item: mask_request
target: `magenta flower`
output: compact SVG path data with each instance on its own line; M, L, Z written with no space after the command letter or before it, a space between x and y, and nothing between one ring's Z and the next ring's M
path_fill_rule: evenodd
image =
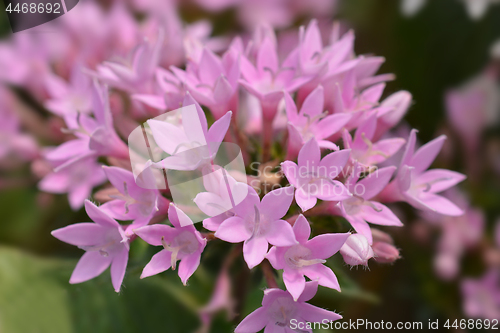
M310 224L303 215L300 215L295 222L293 229L295 236L298 243L290 247L281 247L273 246L266 257L274 268L278 270L283 268L283 280L288 291L296 302L304 290L306 282L305 276L323 286L340 291L340 287L336 277L332 270L324 264L326 260L338 252L350 234L349 233L335 234L322 234L309 240L311 231Z
M324 47L320 31L317 20L311 20L307 28L301 27L299 33L299 61L300 69L303 74L316 76L325 79L341 73L353 68L359 61L350 59L354 53L354 34L351 30L338 40L331 38L331 45Z
M289 132L288 144L287 159L294 159L304 144L312 138L315 138L321 148L327 148L333 150L339 150L338 146L326 139L339 131L351 118L351 114L343 114L329 115L327 111L324 111L324 94L323 87L320 85L310 93L305 100L299 112L297 112L297 108L293 100L289 94L285 92L285 102L288 121L288 134Z
M359 181L358 180L362 171L361 167L356 163L353 170L346 183L347 188L354 196L340 202L332 208L333 214L341 216L348 220L355 230L366 237L371 245L373 243L371 230L367 222L380 225L391 226L401 226L403 225L397 216L386 206L378 202L370 200L386 187L390 180L396 168L394 167L386 167L375 171Z
M377 124L377 114L374 113L365 121L357 129L353 140L348 130L344 128L343 135L343 141L345 149L351 149L351 162L357 161L363 168L368 168L372 165L381 163L394 154L403 146L406 141L401 138L392 138L381 140L377 142L373 142Z
M384 201L405 201L417 209L435 212L445 215L454 216L458 216L463 214L463 210L444 197L437 194L451 187L464 180L467 176L453 171L442 169L435 169L426 171L440 151L446 137L443 135L429 142L414 152L417 132L414 128L410 134L409 140L396 177L380 194Z
M96 72L86 70L89 74L103 82L115 88L121 89L130 93L153 93L154 74L159 63L161 51L164 40L164 33L160 28L155 44L146 39L135 48L128 58L120 61L106 61L97 66Z
M264 119L272 121L276 115L278 103L283 98L283 91L292 92L310 80L311 76L301 76L296 74L298 57L296 50L291 52L281 65L279 63L276 43L272 36L265 36L257 51L255 65L245 56L241 56L240 61L242 78L239 83L260 100L263 112Z
M114 129L113 121L110 109L108 92L107 87L100 87L96 81L92 90L92 101L93 111L95 118L89 116L78 112L72 113L67 113L64 118L68 127L67 131L75 135L76 139L65 142L45 155L49 161L59 163L56 170L60 170L87 157L94 156L109 156L126 159L129 158L127 145L120 139Z
M296 202L304 212L315 206L318 199L329 201L337 201L344 200L352 196L344 185L340 182L334 179L340 175L350 155L350 150L342 150L331 153L321 159L321 154L319 146L315 139L310 139L301 149L298 156L298 165L290 161L286 161L281 164L284 173L290 183L297 188L295 195Z
M182 117L182 124L176 125L168 122L151 119L147 121L152 131L153 137L160 148L171 156L170 156L155 164L161 168L177 170L194 170L203 165L207 165L215 155L229 127L232 114L231 110L218 120L208 129L206 117L199 104L188 94L187 94L184 100L184 107L181 111ZM193 104L196 111L194 113L192 108L187 108Z
M77 163L72 164L64 168L47 175L39 182L38 186L40 190L51 193L56 193L60 194L64 193L68 193L68 198L71 208L74 210L81 208L84 203L85 199L89 198L94 186L100 185L106 181L106 177L103 171L102 166L96 162L95 158L89 157L81 160Z
M399 91L392 94L385 99L381 103L381 108L382 112L377 112L377 123L375 133L372 140L377 140L390 129L397 125L406 114L411 104L412 100L412 95L407 91Z
M92 91L92 81L82 70L81 64L76 63L72 69L69 82L67 82L58 76L53 74L47 76L46 83L46 87L51 97L45 104L46 108L58 116L63 116L67 114L79 112L86 114L92 113L92 104L89 98Z
M98 276L111 265L111 277L113 286L116 292L119 292L125 273L128 260L129 248L129 241L120 224L109 216L88 200L85 200L85 206L86 212L94 223L80 223L74 224L52 231L52 235L62 241L77 246L86 251L77 264L72 274L69 282L73 284L83 282Z
M334 321L343 318L339 314L305 303L314 297L317 291L318 285L318 281L309 281L305 285L302 295L295 301L290 293L276 288L265 290L262 306L248 315L236 328L234 333L255 333L260 331L265 328L265 332L285 333L298 331L311 332L311 330L297 329L300 327L305 328L307 322L322 322L323 320Z
M269 243L276 246L291 246L297 243L292 227L289 223L281 219L287 212L293 200L293 188L286 187L274 190L266 194L260 202L257 195L249 194L246 199L237 207L234 208L236 215L225 220L219 227L215 234L215 236L225 241L233 243L244 242L243 249L244 258L250 269L256 266L262 262L268 250ZM255 190L249 188L250 193Z
M213 167L209 167L210 172L205 172L203 178L203 182L206 192L199 192L194 199L195 203L201 211L209 217L203 221L203 225L207 230L216 231L222 222L236 214L235 211L239 205L245 205L244 201L251 202L259 201L258 196L254 189L245 183L238 182L221 167L216 166L217 170Z
M171 268L175 271L177 261L180 260L178 274L183 284L186 285L189 278L196 270L200 263L201 254L205 247L207 242L195 228L190 218L181 210L171 203L168 212L169 220L173 226L158 224L143 227L133 230L137 235L149 244L156 246L163 246L163 250L154 255L151 260L145 267L140 277L143 278L158 274Z
M185 72L175 67L170 67L174 74L185 84L187 88L196 100L209 108L216 119L221 118L227 111L231 109L235 110L237 106L237 98L238 82L240 75L240 61L239 63L240 52L237 47L230 47L227 52L223 55L222 59L206 48L204 48L199 62L195 63L190 63Z
M360 233L356 233L350 235L347 239L342 247L341 246L340 252L343 257L344 261L349 265L354 266L361 265L368 266L368 260L374 257L374 252L366 237Z
M166 214L169 201L160 194L158 190L145 189L137 186L133 173L127 170L116 167L103 167L106 175L108 179L120 194L110 196L115 199L105 203L99 208L114 218L120 220L134 221L125 230L127 236L131 236L133 232L132 230L146 225L150 222L151 218L158 214ZM146 168L141 177L150 179L143 179L144 182L149 183L154 182L154 177L150 168Z

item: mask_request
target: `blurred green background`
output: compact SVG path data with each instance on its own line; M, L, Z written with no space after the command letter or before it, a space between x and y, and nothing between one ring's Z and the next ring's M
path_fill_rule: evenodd
M222 257L230 250L230 245L212 241L204 254L202 265L190 281L190 288L183 288L175 272L170 271L144 280L139 279L142 268L156 250L139 241L133 243L130 263L121 293L117 295L112 289L108 272L93 280L77 285L68 284L70 275L82 251L58 241L49 234L51 230L76 222L88 221L85 212L72 212L64 196L47 197L37 192L35 181L30 181L25 187L0 189L0 333L133 332L193 332L199 325L197 311L209 298ZM380 73L396 73L397 79L386 86L386 95L401 89L410 91L414 97L414 102L406 119L410 125L419 130L419 138L426 142L434 137L438 128L446 122L442 95L448 89L454 87L480 72L489 60L489 49L493 41L500 38L500 6L492 6L481 20L473 21L467 16L463 4L456 0L432 0L413 18L403 17L399 10L400 2L395 0L348 0L340 2L336 18L347 21L356 31L355 49L358 54L369 53L387 57ZM443 283L435 277L432 267L433 247L417 244L412 237L411 217L404 228L391 231L404 257L393 265L371 263L369 272L363 269L348 269L338 257L328 263L338 275L343 293L324 289L313 299L313 303L339 312L347 319L363 318L373 321L421 321L463 318L457 282ZM484 179L476 185L465 184L474 204L485 209L490 230L495 217L500 215L500 187L497 179L484 175ZM249 273L240 259L232 268L234 281L238 289L251 290L240 312L242 316L258 307L262 298L262 273L257 269ZM479 275L484 269L474 256L464 258L465 273ZM230 332L237 322L227 323L223 313L216 317L212 332ZM27 165L13 174L0 170L1 178L29 178L30 171ZM0 14L0 32L6 37L10 32L3 8ZM457 162L454 169L463 171L464 166Z

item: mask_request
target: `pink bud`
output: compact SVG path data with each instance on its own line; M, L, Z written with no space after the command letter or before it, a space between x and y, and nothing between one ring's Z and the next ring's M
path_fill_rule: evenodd
M389 234L378 229L373 228L369 229L371 230L373 239L373 242L382 242L392 244L394 244L394 242L392 238Z
M340 251L346 263L352 266L361 265L367 266L368 260L374 257L374 253L366 237L361 234L357 233L349 236L344 244L341 248Z
M379 263L392 263L398 259L400 258L399 251L394 245L384 242L375 242L372 246L373 251L375 256L374 255L375 260Z
M434 268L438 276L442 279L447 281L451 280L458 274L459 270L459 261L458 257L453 254L447 253L441 253L434 258Z

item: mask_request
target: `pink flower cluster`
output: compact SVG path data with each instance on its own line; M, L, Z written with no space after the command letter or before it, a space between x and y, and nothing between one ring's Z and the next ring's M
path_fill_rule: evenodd
M200 22L182 27L173 7L163 11L174 18L162 20L152 12L144 22L136 22L131 12L117 1L107 13L91 1L78 5L93 15L77 14L51 26L61 32L34 57L27 34L0 45L3 67L14 54L27 58L22 65L1 79L26 88L51 114L47 123L61 125L58 134L51 136L55 146L43 148L36 162L52 170L43 174L38 188L49 193L67 193L71 207L76 210L84 205L91 222L74 224L53 231L52 236L85 250L71 277L70 283L79 283L96 277L110 266L113 286L118 293L125 275L130 244L139 238L161 249L144 268L141 278L176 269L184 286L199 266L202 254L210 239L242 244L243 257L250 269L262 264L263 269L270 269L265 260L276 270L282 270L286 291L280 289L270 280L261 307L240 323L235 332L256 332L266 327L266 331L290 332L290 321L338 320L339 315L305 303L315 295L319 285L341 291L335 273L328 267L328 259L339 251L348 265L367 265L370 258L382 262L394 262L400 255L390 236L370 226L403 226L402 222L390 207L393 202L406 202L419 210L447 216L460 216L464 211L439 194L465 179L464 175L444 169L429 169L446 139L443 135L416 149L416 129L407 138L394 137L390 130L399 124L410 106L412 95L402 90L382 99L386 81L393 75L376 74L384 58L354 54L354 32L341 33L343 28L335 23L328 38L315 20L295 32L296 38L287 44L280 41L269 25L258 25L253 35L239 35L227 44L210 37L210 28ZM158 145L162 160L149 160L141 176L142 183L155 183L157 169L198 172L204 186L193 201L206 216L202 226L195 226L188 210L174 202L170 188L141 188L130 166L131 152L124 139L145 120L179 108L193 106L197 112L172 122L149 119L147 129ZM254 162L280 164L283 177L229 174L215 159L223 140L240 145L247 166ZM326 214L345 218L355 232L319 234L311 238L313 227L306 217ZM105 14L110 30L94 30L90 18ZM404 153L398 166L382 165L402 148ZM109 183L93 195L97 205L88 200L94 188ZM286 154L273 148L285 142ZM200 147L208 147L208 154L197 153Z

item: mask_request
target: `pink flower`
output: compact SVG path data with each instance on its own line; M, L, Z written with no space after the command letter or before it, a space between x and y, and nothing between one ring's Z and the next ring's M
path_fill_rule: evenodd
M343 141L345 149L351 149L351 162L357 161L361 167L367 168L375 164L381 163L394 154L404 145L405 140L401 138L393 138L381 140L377 142L373 142L377 124L377 115L375 112L359 126L355 133L354 140L347 129L344 129L343 134Z
M396 178L381 193L381 198L386 201L405 201L414 207L421 210L425 210L451 216L458 216L463 214L463 210L444 197L437 194L457 184L465 179L465 175L453 171L442 169L435 169L426 171L440 151L446 137L443 135L429 142L414 152L417 132L414 128L410 134L405 153L400 164Z
M81 160L77 163L72 164L64 168L47 175L39 182L38 186L40 190L51 193L68 193L68 198L71 208L74 210L81 208L84 202L91 194L93 187L100 185L106 181L106 177L104 173L101 165L96 162L95 158L89 157Z
M491 268L484 276L478 279L466 279L462 281L462 294L464 298L463 303L463 308L466 315L472 318L483 318L492 320L500 318L500 274L499 270L495 268Z
M249 203L259 201L258 196L254 189L245 183L236 181L226 170L219 166L216 166L203 169L203 182L206 192L199 192L194 199L195 203L201 211L210 217L203 220L203 225L207 230L216 231L222 222L235 215L238 206L245 205L245 201Z
M239 85L238 82L240 75L240 63L239 59L242 46L232 46L223 54L222 59L206 48L204 48L199 62L188 64L186 71L183 71L175 67L170 67L174 74L185 84L187 88L196 100L209 108L216 119L221 118L227 111L232 109L236 112L237 104L237 93Z
M114 218L120 220L131 220L134 222L126 227L126 234L129 236L133 234L133 229L141 227L148 224L153 216L166 213L169 201L160 194L158 190L144 189L137 185L134 176L131 171L116 167L103 167L107 178L120 194L111 196L114 200L105 203L99 208ZM154 177L149 167L141 175L143 181L147 183L154 182Z
M379 111L377 114L377 123L375 132L372 140L377 140L390 129L399 124L407 112L411 104L412 100L412 95L407 91L399 91L392 94L385 99L381 103L381 108L382 112Z
M303 212L315 206L318 199L329 201L335 201L344 200L352 196L344 185L340 182L334 179L340 175L350 155L350 150L343 150L331 153L321 159L320 147L314 138L308 141L301 149L298 156L298 165L290 161L286 161L281 164L284 173L290 183L297 188L295 195L296 202L299 205Z
M92 102L94 117L77 112L67 113L64 117L68 127L67 131L75 135L76 139L71 140L64 143L46 154L46 158L51 162L60 163L55 170L60 170L87 157L110 156L124 159L128 159L128 148L124 142L120 139L114 129L112 115L110 109L108 92L107 87L100 87L96 81L92 90Z
M203 111L197 102L196 102L188 93L184 100L184 106L181 110L177 111L181 118L182 124L173 124L169 122L152 119L146 121L150 127L156 143L163 151L171 155L156 164L160 168L179 170L194 170L210 162L217 152L222 141L229 127L232 112L230 111L218 120L208 130L207 120Z
M292 92L310 80L311 76L305 76L297 75L297 51L292 51L280 66L278 58L277 47L274 35L270 36L266 35L256 51L256 57L255 66L247 57L243 56L240 59L242 79L239 80L240 84L260 100L263 112L263 116L266 121L272 121L276 115L278 103L283 98L283 91Z
M285 102L288 121L288 134L289 132L287 158L291 159L295 158L304 144L312 138L315 138L321 148L327 148L333 150L339 150L338 146L332 142L325 139L331 136L340 130L350 119L352 115L344 114L329 115L327 111L324 111L324 94L323 87L320 85L311 92L305 100L299 112L297 112L297 108L293 100L289 94L285 92Z
M160 60L160 56L164 38L164 32L160 29L155 43L152 43L146 39L135 48L128 58L120 61L106 61L96 67L96 72L87 70L90 75L115 88L121 89L130 93L153 93L154 74Z
M111 277L113 286L116 292L119 292L125 273L128 260L129 248L129 241L121 225L88 200L85 200L85 206L86 212L94 223L80 223L74 224L52 231L52 235L62 241L77 246L86 251L77 264L70 279L70 283L80 283L91 279L99 275L111 265Z
M343 318L336 313L305 303L314 297L317 291L318 285L318 281L310 281L305 284L304 293L295 301L290 293L276 288L265 290L262 306L248 315L235 329L235 333L255 333L260 331L265 328L265 332L274 332L279 333L292 332L297 331L298 326L306 327L306 322L322 322L323 320L334 321ZM310 330L301 329L300 331L310 332Z
M320 285L340 291L340 287L336 277L332 270L324 264L326 260L338 252L350 234L349 233L337 234L322 234L309 240L311 231L310 224L303 215L300 215L294 223L293 230L298 243L290 247L281 247L273 246L266 257L274 268L278 270L283 268L283 280L288 291L296 302L304 290L306 282L304 275L310 279L317 281Z
M52 74L47 76L46 83L46 87L51 97L45 104L48 110L59 116L63 116L69 114L79 112L86 114L92 113L92 104L90 98L92 91L92 82L88 75L83 73L81 64L77 63L73 67L70 76L69 82L67 82L57 75Z
M354 165L353 171L346 182L347 189L353 194L353 196L338 203L331 211L336 215L340 215L347 219L357 232L364 235L368 240L371 245L373 243L372 234L368 222L381 225L390 226L403 226L398 217L386 206L378 202L370 200L386 187L390 180L396 168L394 167L388 167L377 170L358 181L362 171L361 167L357 164Z
M163 250L154 255L151 260L145 267L140 277L143 278L158 274L172 267L175 271L177 261L180 260L178 274L183 284L186 285L189 278L196 270L200 263L201 254L205 247L207 242L195 228L193 223L187 215L173 204L170 204L168 212L169 220L173 226L158 224L143 227L133 230L137 235L149 244L156 246L163 246Z
M400 258L400 254L398 249L393 245L388 243L382 242L373 242L372 249L374 253L374 258L376 262L381 263L392 263L396 261L396 260Z
M345 262L349 265L354 266L361 265L368 266L368 260L374 257L374 253L372 248L369 243L367 238L361 234L357 233L349 236L342 247L341 246L340 252L343 257Z
M244 258L250 269L261 263L268 251L268 245L271 244L277 246L290 246L297 244L293 230L289 223L281 219L287 212L293 199L293 188L281 188L272 191L266 194L260 202L258 196L249 194L242 204L234 208L236 215L225 220L216 231L215 236L225 241L233 243L244 242L243 249ZM250 193L255 190L249 188Z

